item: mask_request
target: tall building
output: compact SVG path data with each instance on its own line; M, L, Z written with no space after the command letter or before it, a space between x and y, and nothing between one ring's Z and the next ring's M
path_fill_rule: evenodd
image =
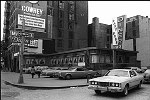
M131 50L140 52L137 55L137 60L140 60L141 61L141 65L142 67L146 66L150 66L150 17L149 19L147 15L146 17L139 15L135 16L132 17L128 18L127 19L127 27L126 36L125 45L124 49L127 50Z
M5 6L4 27L4 39L6 46L5 56L8 62L7 65L13 71L15 66L18 66L18 62L19 56L18 57L19 47L21 47L17 44L21 42L21 38L20 36L22 32L23 22L24 19L25 21L25 35L26 42L25 40L26 47L25 54L49 54L59 52L87 47L87 35L88 27L87 29L88 21L88 2L86 1L34 1L6 1Z
M95 17L94 16L92 24L89 24L88 27L88 38L89 36L88 41L88 46L91 47L95 47L93 46L100 48L109 48L109 49L111 48L112 38L112 30L111 25L103 24L104 23L99 23L99 18Z

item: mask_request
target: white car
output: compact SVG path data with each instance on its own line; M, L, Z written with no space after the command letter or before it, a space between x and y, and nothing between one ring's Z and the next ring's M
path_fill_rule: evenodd
M145 74L144 79L144 83L150 83L150 69L148 69L144 72Z
M88 89L90 89L94 90L96 94L101 94L103 92L108 92L106 91L113 92L121 92L124 96L128 95L128 90L132 89L132 88L136 87L140 88L142 83L143 83L144 78L142 77L144 76L139 75L135 70L127 69L111 69L113 70L109 70L104 76L95 78L89 80L89 84Z

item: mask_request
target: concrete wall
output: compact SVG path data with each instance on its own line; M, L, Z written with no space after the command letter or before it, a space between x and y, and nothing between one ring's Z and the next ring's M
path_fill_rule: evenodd
M150 66L150 17L149 19L145 17L141 16L139 18L139 28L140 38L137 38L136 41L137 41L136 44L136 48L138 52L139 50L139 53L137 55L137 60L141 60L141 66Z

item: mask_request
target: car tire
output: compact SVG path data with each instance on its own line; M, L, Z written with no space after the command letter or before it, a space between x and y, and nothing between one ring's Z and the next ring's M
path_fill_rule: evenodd
M66 75L65 78L67 80L71 79L71 75Z
M96 94L99 94L97 95L101 94L101 91L100 90L94 90Z
M128 86L126 85L122 93L124 95L122 96L127 96L128 94Z
M142 82L140 82L137 87L139 90L141 88Z

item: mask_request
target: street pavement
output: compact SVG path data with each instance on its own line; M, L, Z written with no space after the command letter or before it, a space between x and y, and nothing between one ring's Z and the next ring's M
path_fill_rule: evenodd
M62 89L46 89L48 90L43 89L39 89L33 90L15 87L11 85L7 85L2 82L2 80L6 80L11 82L15 84L17 84L18 79L19 77L19 73L3 72L1 72L1 100L150 100L150 84L142 84L142 87L139 89L134 89L130 91L129 90L129 95L124 97L125 96L122 96L117 93L104 93L100 95L95 94L95 92L94 91L87 88L87 86L83 87L73 87ZM47 86L66 86L67 84L70 85L77 85L78 82L78 85L83 83L87 84L87 80L85 79L80 79L64 80L60 80L56 78L47 78L42 76L41 78L38 78L36 75L34 79L32 79L30 74L23 74L24 79L24 83L25 87L28 83L28 85L32 83L32 85L37 86L45 86L45 88L47 83L48 84ZM43 85L41 84L45 84Z
M9 83L11 85L24 88L39 89L56 89L63 88L78 87L87 86L88 82L87 84L87 79L77 79L65 80L61 80L57 78L53 78L42 76L39 78L38 77L36 74L34 78L32 78L30 74L23 74L23 78L24 82L23 84L18 84L19 75L20 75L19 73L11 72L1 72L1 80L6 83Z

